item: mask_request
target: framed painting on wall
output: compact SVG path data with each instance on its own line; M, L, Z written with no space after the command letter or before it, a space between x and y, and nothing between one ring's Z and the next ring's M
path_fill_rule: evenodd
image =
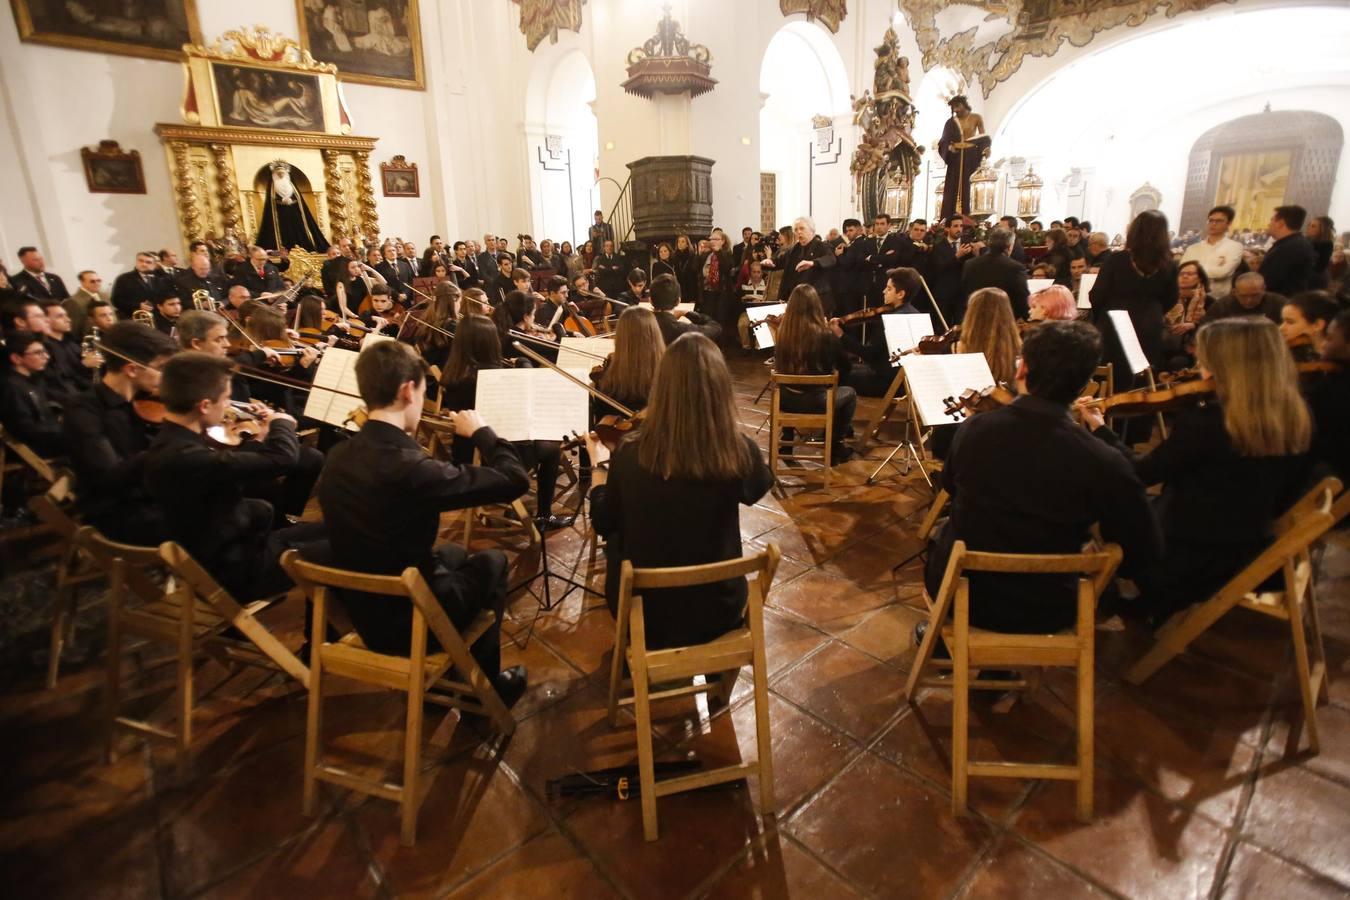
M419 90L425 88L418 0L296 0L301 44L316 60L337 65L340 80Z
M138 3L88 2L69 2L65 0L11 0L19 35L24 41L77 49L177 61L183 58L182 45L202 43L195 0L144 0Z
M104 140L95 148L83 147L81 153L89 193L146 194L146 190L140 155L136 150L124 151L117 141Z
M385 197L420 197L418 170L415 163L409 164L403 155L395 155L391 161L380 164L383 193Z
M325 128L321 90L318 75L285 70L224 63L212 63L211 70L220 124L230 126L296 130L323 133Z

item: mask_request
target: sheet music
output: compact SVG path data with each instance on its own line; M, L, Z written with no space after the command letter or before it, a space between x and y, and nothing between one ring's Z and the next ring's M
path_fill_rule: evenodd
M1077 301L1077 309L1092 309L1089 295L1091 290L1097 278L1097 273L1085 273L1081 277Z
M953 424L958 421L944 411L947 398L955 398L968 389L982 390L995 384L984 353L946 355L911 355L903 358L902 362L910 395L918 412L921 423L929 427L942 424Z
M1132 373L1137 374L1149 369L1150 364L1143 350L1127 310L1110 310L1108 313Z
M1042 279L1028 279L1027 285L1028 285L1029 294L1034 294L1050 287L1054 284L1054 280L1049 278Z
M561 340L557 363L560 367L569 370L575 369L582 370L588 374L592 368L603 363L604 358L615 351L615 339L607 336L596 336L594 337L565 337Z
M883 326L888 355L893 357L896 353L912 350L922 337L933 335L932 317L915 314L884 314L879 317Z
M546 369L497 369L479 370L474 406L485 421L500 438L509 441L536 440L561 440L574 432L584 434L588 427L588 395L584 388L571 382L553 370ZM583 371L568 370L584 381L589 372L589 366Z
M330 347L324 353L318 365L304 410L304 416L343 428L350 413L365 404L360 400L355 368L359 352ZM351 430L357 430L351 425L345 425ZM334 393L341 390L344 394Z
M757 322L764 321L768 315L783 316L787 303L767 303L746 307L746 315L752 326ZM766 325L764 327L752 328L752 334L758 349L767 349L775 346L775 336L771 328Z

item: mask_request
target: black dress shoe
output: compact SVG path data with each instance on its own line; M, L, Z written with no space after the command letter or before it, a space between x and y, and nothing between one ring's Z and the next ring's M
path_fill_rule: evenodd
M950 660L950 652L944 641L939 637L933 647L932 658L940 660ZM914 640L916 648L921 645L928 628L928 621L922 621L917 623L914 629Z
M573 515L560 516L554 515L536 517L536 525L541 531L546 530L555 530L572 526L577 516Z
M525 692L528 685L528 677L526 668L521 664L501 671L493 680L495 690L507 708L513 707Z

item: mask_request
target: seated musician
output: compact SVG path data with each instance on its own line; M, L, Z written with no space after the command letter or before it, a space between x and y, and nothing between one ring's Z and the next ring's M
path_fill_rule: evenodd
M1202 373L1215 379L1216 400L1178 414L1167 438L1150 452L1138 457L1105 426L1100 412L1082 407L1082 420L1100 440L1119 449L1145 485L1164 484L1156 509L1167 547L1160 561L1134 575L1141 592L1139 600L1123 608L1159 625L1175 612L1206 598L1260 553L1273 538L1273 523L1307 488L1310 472L1311 416L1299 392L1295 366L1275 326L1259 317L1237 317L1207 324L1197 332L1197 354Z
M285 320L281 314L268 307L260 307L249 315L244 329L254 348L235 355L235 361L241 365L267 369L282 375L288 379L306 383L312 382L317 366L319 357L317 348L301 344L296 347L287 336ZM295 416L299 415L305 401L304 391L266 382L254 383L252 392L255 397Z
M681 301L681 290L679 281L673 275L661 275L654 280L651 287L651 303L657 319L658 326L667 346L680 336L689 332L697 332L716 342L720 337L722 332L721 326L710 317L691 310L678 317L674 309Z
M464 292L450 280L436 285L432 299L425 306L415 307L409 314L417 318L409 322L403 336L404 341L409 340L428 364L442 371L447 361L460 313ZM481 289L467 289L482 295Z
M1028 319L1033 322L1046 321L1072 321L1078 318L1078 311L1073 292L1061 285L1053 285L1034 293L1028 299L1029 310Z
M1285 302L1281 314L1280 332L1293 355L1296 362L1311 362L1322 358L1322 350L1330 324L1340 310L1339 304L1326 291L1307 291L1296 295Z
M569 278L570 296L585 316L593 322L597 324L604 320L608 309L612 309L603 291L593 285L590 275L584 272L580 272ZM618 298L622 301L624 293ZM643 292L639 289L639 295Z
M549 344L556 344L557 336L554 332L536 325L534 298L520 291L512 291L496 309L493 319L499 334L502 358L511 362L523 356L513 347L516 341L528 343L534 351L556 363L557 347Z
M272 477L262 479L250 487L251 495L267 500L273 506L275 527L283 527L288 520L302 515L324 463L323 453L312 447L300 446L296 463L283 471L279 481ZM200 352L238 364L257 367L265 354L276 354L272 348L229 356L228 325L222 316L205 311L189 310L179 319L178 342L182 349ZM242 372L231 378L231 401L236 404L246 404L251 414L261 414L264 432L258 440L246 439L238 447L242 452L258 449L261 438L265 436L267 407L256 400L255 386L276 387Z
M155 301L153 307L152 316L154 327L170 337L174 336L177 322L183 310L181 298L174 294L170 294Z
M831 320L831 328L840 339L846 351L858 358L863 364L851 367L846 376L841 372L841 383L851 387L861 396L880 397L885 395L899 370L899 362L892 363L886 342L884 326L878 321L866 330L866 341L859 340L855 334L857 328L844 329L837 320ZM917 271L906 266L887 270L882 296L883 305L890 308L884 315L907 314L927 315L913 304L914 298L922 295L923 288Z
M528 489L528 477L512 445L499 439L473 409L457 413L451 419L456 434L471 440L483 459L481 466L461 466L431 458L413 438L422 414L426 382L426 365L407 344L383 341L364 348L356 364L359 390L370 414L361 431L332 450L318 497L331 537L332 554L344 566L369 574L392 575L414 566L420 570L454 625L463 630L485 609L493 611L497 621L470 649L508 706L524 692L527 672L519 666L500 673L500 626L507 585L507 559L499 549L470 554L454 543L435 547L442 512L516 499ZM412 610L409 604L344 591L342 601L363 643L377 653L408 654ZM433 635L429 636L429 651L440 647Z
M38 456L51 457L63 455L67 447L57 410L49 393L44 373L50 362L50 354L41 335L27 330L14 330L5 335L4 346L10 365L0 381L0 422L11 436L29 446Z
M1022 342L1007 295L999 288L984 288L971 295L961 325L960 337L953 350L957 353L983 353L996 384L1012 387L1016 384L1017 359L1020 354ZM929 448L935 458L945 461L958 427L953 423L933 427ZM1053 286L1059 290L1067 292L1062 286Z
M392 336L398 334L398 324L393 321L392 313L394 302L387 284L375 284L370 288L368 309L357 313L357 317L368 332L372 332L383 335Z
M843 442L853 435L852 422L857 403L857 391L845 384L851 364L841 339L826 320L818 293L809 285L798 285L789 297L776 334L775 372L785 375L826 375L839 372L840 382L834 397L832 463L837 464L850 460L853 451ZM784 411L794 413L819 413L825 411L826 388L785 386L781 390L780 405ZM779 454L792 454L792 445L784 443ZM790 440L795 433L790 429L784 429L784 440Z
M560 327L566 334L577 334L577 330L563 325L565 319L572 315L572 303L569 297L568 281L565 277L556 275L548 278L546 284L546 293L542 302L538 303L535 313L535 319L539 324L556 332Z
M94 381L94 370L85 363L81 341L73 335L71 318L61 300L48 299L41 302L46 324L44 343L49 353L50 362L43 375L51 397L63 407L74 397L88 392Z
M711 339L692 333L677 340L665 351L641 428L611 453L592 433L587 440L590 457L596 463L591 494L591 518L597 532L608 539L606 591L610 612L617 615L620 566L625 559L638 568L690 566L738 558L742 553L738 506L754 504L774 483L758 446L738 429L731 377L721 353ZM744 578L715 585L644 591L647 646L657 648L706 642L742 624L747 594Z
M498 369L506 367L500 352L500 339L496 328L487 317L472 315L461 320L441 379L442 409L458 412L475 408L478 373L485 369ZM553 515L553 504L561 461L561 441L519 441L512 443L526 469L536 469L537 493L536 523L542 531L570 526L576 517ZM461 466L472 464L475 445L467 438L456 438L452 450L452 461Z
M591 375L598 390L634 412L639 412L648 405L652 387L665 350L665 345L653 311L633 305L619 315L615 332L615 350ZM620 415L619 411L599 398L592 398L592 414L597 418L609 415Z
M970 550L1000 553L1078 553L1091 539L1091 527L1098 523L1103 541L1118 543L1125 553L1121 572L1127 577L1148 567L1160 551L1156 526L1140 479L1122 457L1088 437L1069 415L1069 408L1091 378L1101 356L1101 340L1093 326L1078 322L1047 322L1028 332L1016 376L1021 395L1009 406L976 414L959 428L944 469L944 485L951 497L951 516L930 547L924 582L930 597L937 597L955 541L962 540ZM970 622L975 627L1005 632L1044 633L1071 627L1076 620L1076 600L1071 581L1062 583L1062 576L1034 576L976 573L971 575Z
M294 321L299 340L312 346L338 346L340 342L350 342L355 340L349 337L345 322L335 321L326 326L324 320L324 306L321 296L310 295L299 298Z
M629 271L627 278L627 290L619 295L618 302L623 305L618 307L617 311L620 315L624 309L648 300L648 278L647 273L644 269L635 267Z
M87 309L88 316L87 325L89 329L97 328L101 331L108 329L117 322L116 310L110 302L102 300L94 300L89 305Z
M156 329L136 322L121 322L101 333L104 374L92 389L69 401L64 410L64 429L76 478L78 507L86 521L112 540L138 545L155 545L164 539L164 524L143 484L145 454L158 427L136 412L132 400L157 397L162 366L180 349L174 341Z
M1339 477L1343 482L1350 481L1350 415L1345 414L1350 407L1350 309L1340 311L1333 319L1322 344L1322 360L1329 364L1329 371L1313 376L1307 383L1305 392L1315 423L1313 454L1319 465Z
M249 487L261 481L278 478L296 467L300 449L295 430L295 420L284 413L259 412L267 426L265 436L247 451L224 448L210 439L205 431L222 423L230 406L231 363L222 357L188 351L170 358L161 370L160 395L166 410L163 424L147 450L144 465L144 483L164 521L166 538L177 542L240 603L269 597L288 589L291 582L277 562L284 549L323 540L323 525L310 524L274 529L275 511L267 501L248 496Z

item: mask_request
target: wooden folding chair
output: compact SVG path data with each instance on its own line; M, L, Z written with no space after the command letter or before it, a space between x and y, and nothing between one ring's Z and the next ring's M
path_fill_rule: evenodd
M793 446L793 461L813 461L822 463L823 485L828 487L831 478L833 434L833 414L836 391L838 386L838 372L819 376L787 375L775 371L770 373L771 396L769 450L771 471L776 481L783 475L802 475L802 470L780 466L780 447L784 442ZM781 391L785 388L809 388L824 387L826 391L823 413L791 413L781 409ZM796 450L809 444L803 432L812 430L824 430L823 452L819 455L800 455ZM782 441L782 431L787 428L795 429L794 438L786 442Z
M537 547L542 539L533 517L529 513L522 499L518 497L504 506L512 511L529 540L529 547ZM462 543L465 548L470 546L475 525L480 517L487 519L487 515L483 511L484 507L473 507L465 510L464 533ZM473 465L481 465L481 455L475 448L473 460Z
M1326 478L1275 522L1276 537L1272 544L1207 600L1177 613L1158 631L1155 645L1125 673L1127 682L1141 684L1181 652L1228 611L1239 606L1288 623L1293 646L1304 715L1311 750L1315 755L1320 749L1315 713L1318 703L1327 697L1327 670L1319 617L1315 601L1313 564L1310 551L1312 546L1350 512L1350 492L1344 492L1338 478ZM1283 590L1258 592L1259 585L1278 572L1283 574Z
M927 686L953 690L952 789L953 814L963 815L968 809L968 781L969 777L1042 778L1077 781L1077 814L1083 821L1091 820L1093 804L1094 728L1094 662L1095 610L1098 597L1114 575L1122 556L1119 546L1110 543L1097 552L1058 555L989 553L968 551L963 541L955 542L939 593L931 608L928 627L906 682L906 697L911 704L917 704L917 689ZM1024 681L973 680L980 668L1037 667L1069 667L1077 670L1077 758L1073 765L969 760L969 691L1025 687ZM1047 574L1077 574L1077 622L1074 630L1051 635L998 633L969 626L969 580L965 574L972 571L998 573ZM951 678L925 678L939 634L951 651Z
M179 774L186 772L192 736L195 661L199 651L205 651L227 665L249 665L282 671L308 687L310 670L263 625L256 615L275 601L272 597L241 606L179 545L169 541L156 548L140 547L112 542L87 525L77 533L77 543L110 577L105 719L108 759L115 758L114 734L120 728L174 744ZM122 643L126 634L175 646L176 652L175 722L170 729L121 715L122 696L121 687ZM245 637L241 640L229 633L231 626Z
M769 812L774 808L772 760L762 608L781 556L777 544L772 544L755 556L702 565L659 569L634 569L628 561L623 562L608 701L609 723L618 726L618 706L632 703L635 709L644 835L649 842L658 838L656 798L758 774L762 809ZM650 706L652 701L711 691L722 704L728 703L741 667L752 666L758 747L757 761L655 781ZM640 590L701 585L754 575L749 579L746 624L702 645L649 650L646 644L644 606ZM688 683L693 676L720 673L720 681L715 685ZM676 681L686 682L681 686L654 690L657 686ZM625 661L631 673L631 680L621 677ZM632 688L632 696L620 696L625 685Z
M0 425L0 489L3 489L3 481L5 477L27 468L40 478L44 483L51 485L56 481L57 477L55 464L51 460L45 459L25 443L10 434Z
M374 576L305 562L294 549L284 554L280 563L313 602L311 672L305 748L303 810L308 816L314 813L318 780L326 781L362 793L392 800L400 805L402 843L408 847L415 843L417 816L422 800L419 784L424 700L488 717L502 734L512 734L517 724L487 676L473 658L468 648L492 626L494 615L485 609L463 633L455 628L419 571L410 567L398 576ZM365 778L324 760L321 743L323 680L328 674L407 693L407 719L403 756L403 781L401 785ZM412 603L411 652L407 658L368 650L354 631L337 641L328 640L329 591L339 589L404 599ZM427 653L428 628L440 644L440 652ZM458 681L445 677L453 665Z
M51 530L63 548L56 566L55 581L52 603L52 618L46 688L54 688L57 683L62 652L73 628L77 605L76 586L102 577L106 574L89 555L81 550L75 538L80 526L73 516L73 476L68 470L56 469L51 487L44 493L29 500L29 507L43 525Z

